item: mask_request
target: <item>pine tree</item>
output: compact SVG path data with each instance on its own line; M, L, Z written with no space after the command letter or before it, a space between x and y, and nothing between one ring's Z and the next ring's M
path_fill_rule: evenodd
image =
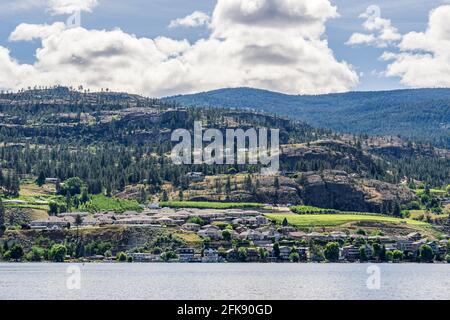
M46 179L45 175L43 171L40 171L39 175L36 181L36 184L41 187L41 186L45 184L45 179Z
M1 197L0 199L0 236L2 236L5 229L5 209Z

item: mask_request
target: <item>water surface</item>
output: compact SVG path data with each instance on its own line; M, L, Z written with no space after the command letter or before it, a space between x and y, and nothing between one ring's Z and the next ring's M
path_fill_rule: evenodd
M262 300L267 299L335 299L339 300L358 299L450 299L450 264L379 264L381 286L379 290L369 290L367 286L368 275L367 272L368 264L136 264L75 264L80 270L81 288L69 290L67 286L69 264L53 264L49 263L33 264L0 264L0 299L153 299L157 300L176 299L190 300L199 299Z

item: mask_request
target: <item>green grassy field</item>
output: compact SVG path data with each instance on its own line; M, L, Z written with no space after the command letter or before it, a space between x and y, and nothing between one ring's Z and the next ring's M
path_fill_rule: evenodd
M208 202L174 201L167 202L161 202L160 205L161 207L180 208L188 208L211 209L222 209L243 208L262 208L266 205L255 203L232 203L212 202Z
M137 201L133 200L127 200L115 198L110 198L103 195L93 195L89 201L85 205L80 208L80 211L85 210L90 212L113 211L118 213L122 213L126 211L141 211L142 209Z
M270 214L266 214L267 217L281 224L285 217L291 225L301 228L310 227L332 227L341 225L352 222L365 221L392 223L398 223L396 224L405 223L414 226L425 226L429 224L423 222L410 219L400 219L392 217L362 214L363 215L353 214L333 214L307 215L309 214L301 215L292 215Z
M334 214L339 212L339 211L332 209L327 209L319 208L311 206L293 206L289 209L293 212L297 214Z

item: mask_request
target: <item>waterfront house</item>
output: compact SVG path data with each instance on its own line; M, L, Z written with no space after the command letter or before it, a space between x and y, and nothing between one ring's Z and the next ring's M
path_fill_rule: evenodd
M177 250L177 254L179 257L179 261L183 263L194 262L195 252L193 248L180 248Z
M133 253L131 256L133 260L133 262L160 262L162 261L161 256L157 254L143 253Z
M289 260L289 257L291 253L291 248L287 246L280 246L279 249L280 253L279 258L283 260Z
M340 251L340 259L350 261L352 262L357 260L361 257L360 256L359 248L355 246L351 245L347 246L344 246Z
M219 261L219 255L217 250L210 248L203 250L203 254L202 261L204 263L215 263Z

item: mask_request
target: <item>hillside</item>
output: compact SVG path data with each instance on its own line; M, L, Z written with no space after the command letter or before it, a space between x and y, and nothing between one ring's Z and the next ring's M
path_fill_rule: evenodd
M70 192L71 196L77 195L84 186L90 195L101 194L144 202L163 199L170 200L222 201L291 204L303 204L348 211L392 213L395 205L405 205L417 199L412 189L419 186L443 189L450 183L450 154L448 150L435 148L390 137L362 137L338 134L325 130L314 128L304 123L247 110L235 110L216 108L182 108L173 103L124 93L76 91L58 87L51 89L42 89L0 95L0 193L9 198L24 197L24 183L31 184L38 179L55 178L64 183L72 178L80 179L79 186ZM180 128L192 129L195 120L201 120L206 128L218 128L223 132L229 128L267 127L280 129L281 157L281 171L278 179L259 176L261 165L193 165L175 166L168 157L174 144L170 141L171 131ZM63 208L74 204L74 210L85 208L86 203L65 203L65 190L58 187L59 196L53 199ZM200 172L207 178L202 182L190 181L188 173ZM425 199L430 208L440 208L440 201Z
M406 90L371 92L353 92L338 94L307 96L288 95L262 90L247 88L237 88L235 89L225 89L189 95L184 95L165 98L165 100L177 102L183 105L192 106L224 107L242 109L249 109L287 116L304 121L317 127L325 128L340 132L375 135L400 135L404 137L430 142L440 146L450 147L450 89L428 89Z

